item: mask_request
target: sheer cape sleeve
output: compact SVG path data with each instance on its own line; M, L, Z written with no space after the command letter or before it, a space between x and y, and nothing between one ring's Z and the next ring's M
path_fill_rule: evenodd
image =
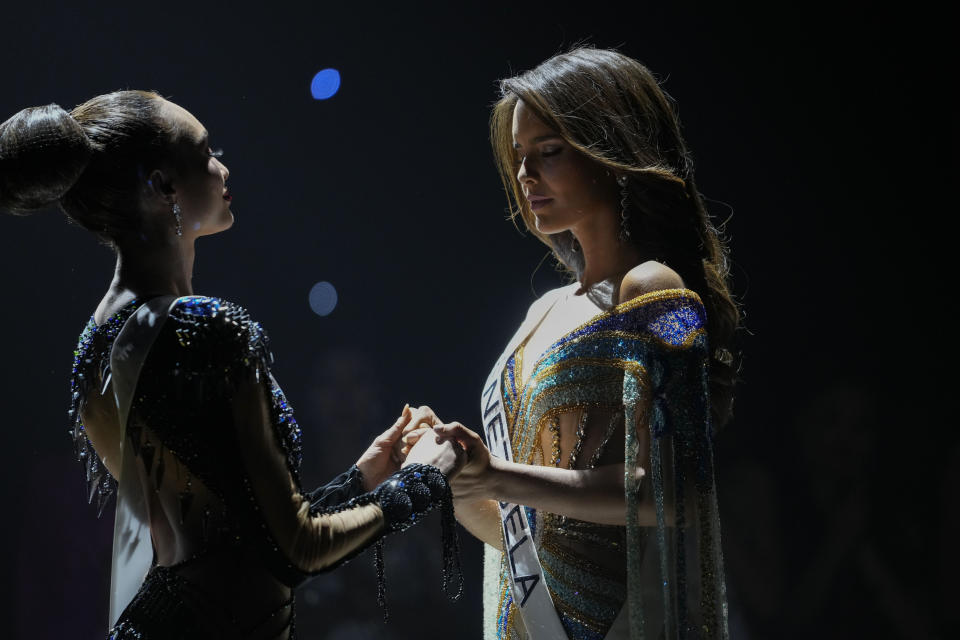
M705 310L695 293L685 290L665 290L619 306L645 305L632 329L622 336L627 350L623 390L626 423L625 460L625 489L627 516L628 599L632 637L728 639L727 614L713 458L713 430L708 387L709 359ZM641 502L653 498L656 514L656 527L640 526ZM641 442L648 438L649 459L640 459Z

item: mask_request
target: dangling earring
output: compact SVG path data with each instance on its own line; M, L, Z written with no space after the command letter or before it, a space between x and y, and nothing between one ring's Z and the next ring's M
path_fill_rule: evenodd
M182 236L182 220L181 211L180 207L178 203L173 203L172 210L175 218L176 224L176 236Z
M621 202L620 200L621 210L620 215L621 219L620 223L619 240L623 243L627 242L630 236L630 232L628 227L629 217L627 210L627 202L629 194L627 189L628 179L627 175L620 175L615 179L620 189Z

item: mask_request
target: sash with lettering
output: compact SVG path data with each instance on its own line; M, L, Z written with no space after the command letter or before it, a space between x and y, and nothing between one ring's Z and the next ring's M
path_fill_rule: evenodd
M568 637L561 624L545 581L524 506L498 500L504 544L504 552L511 579L513 603L521 614L530 640L554 640ZM503 406L501 382L503 369L512 351L510 347L494 367L485 384L481 400L481 411L486 442L491 454L508 462L512 461L512 446L506 417ZM515 348L518 337L522 339L532 324L529 317L510 345Z

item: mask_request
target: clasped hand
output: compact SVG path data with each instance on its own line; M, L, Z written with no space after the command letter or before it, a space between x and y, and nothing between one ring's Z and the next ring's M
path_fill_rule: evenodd
M406 463L423 462L420 458L423 454L419 448L452 444L462 453L464 461L454 477L448 477L455 499L467 502L491 497L490 485L494 470L492 458L485 444L478 434L458 422L443 423L428 405L411 409L402 429L402 435L398 443L397 456Z
M356 463L362 473L365 491L371 491L403 466L416 463L430 465L438 468L450 483L465 464L467 457L464 449L453 438L420 438L419 435L430 429L422 429L415 442L406 443L403 439L405 431L411 431L411 425L419 425L433 415L427 406L413 410L406 404L398 420L374 440Z

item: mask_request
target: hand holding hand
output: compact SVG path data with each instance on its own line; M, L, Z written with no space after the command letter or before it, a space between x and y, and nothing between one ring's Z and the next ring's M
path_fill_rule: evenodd
M363 478L364 490L369 491L377 486L400 468L401 459L396 451L398 443L402 445L401 438L402 430L408 423L412 414L409 405L405 405L401 415L394 424L374 440L356 463L362 474Z
M458 473L466 460L463 449L454 441L450 439L443 439L431 433L429 429L422 429L422 434L417 437L416 443L411 446L402 467L411 464L424 464L433 466L439 469L450 483Z
M434 426L443 423L429 406L424 405L410 410L410 415L402 430L402 436L395 448L396 455L401 462L405 460L411 449L423 434L430 430Z
M455 441L465 451L466 461L454 479L450 482L455 499L469 502L481 499L495 497L491 485L495 469L495 463L487 447L479 435L458 422L438 425L433 428L439 441Z

